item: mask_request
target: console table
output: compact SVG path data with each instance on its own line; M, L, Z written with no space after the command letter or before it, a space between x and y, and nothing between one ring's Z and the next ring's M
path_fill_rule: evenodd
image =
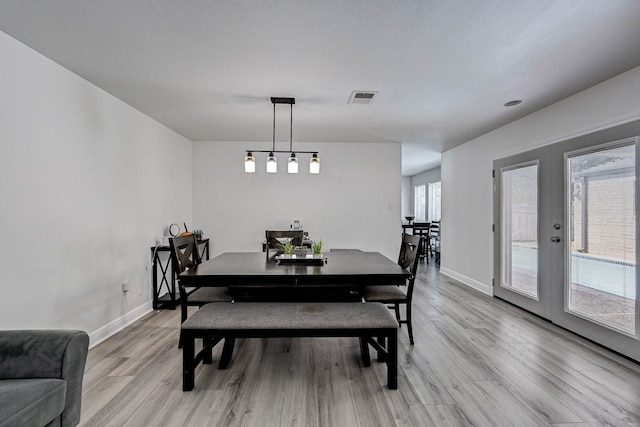
M176 289L176 280L177 276L171 268L171 249L169 245L151 246L151 254L153 274L152 278L153 290L153 309L175 309L180 302L179 293ZM198 248L202 260L209 260L209 238L198 240ZM166 257L161 255L161 253L166 253Z

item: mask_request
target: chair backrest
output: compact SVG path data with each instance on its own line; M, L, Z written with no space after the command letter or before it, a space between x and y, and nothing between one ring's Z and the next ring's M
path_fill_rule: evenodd
M419 235L423 237L428 238L430 227L430 223L428 222L414 222L413 225L413 233L411 234L418 235Z
M195 234L186 236L174 237L169 239L170 243L172 262L172 267L175 274L181 273L201 263L201 259Z
M278 253L282 252L284 248L282 242L278 239L291 239L292 244L295 246L301 246L303 242L303 230L296 231L288 230L265 230L266 244L266 257L269 261L269 249L276 249Z
M432 237L438 237L440 232L440 221L434 221L430 223L429 231Z
M422 237L419 235L414 235L404 234L403 236L398 263L402 267L409 270L411 275L407 284L407 297L411 300L419 259L424 246L421 243Z

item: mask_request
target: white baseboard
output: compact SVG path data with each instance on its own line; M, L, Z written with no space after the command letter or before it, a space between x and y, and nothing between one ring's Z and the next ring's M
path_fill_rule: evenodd
M152 301L148 301L140 306L89 334L90 343L89 348L93 347L120 331L134 322L152 311L153 307Z
M453 279L463 284L479 291L489 296L493 296L493 290L491 285L488 285L443 267L440 268L440 273Z

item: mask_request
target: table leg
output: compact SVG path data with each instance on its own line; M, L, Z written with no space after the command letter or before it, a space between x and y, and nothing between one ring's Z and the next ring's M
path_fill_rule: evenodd
M219 369L226 369L228 364L231 359L235 342L235 337L224 337L224 344L219 364Z
M203 364L211 364L212 362L212 355L213 339L209 337L205 337L207 338L203 338Z
M386 357L385 353L379 350L377 352L377 361L380 362L384 362L386 361ZM379 343L382 348L385 348L385 337L383 336L378 336L377 338L377 342Z
M363 366L367 367L371 366L370 354L369 349L369 345L367 341L367 337L359 337L361 351L361 355L363 362Z

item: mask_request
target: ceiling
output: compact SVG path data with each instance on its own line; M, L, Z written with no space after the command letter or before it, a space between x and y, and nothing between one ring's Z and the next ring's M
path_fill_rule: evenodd
M271 147L273 119L271 96L296 97L293 113L293 147L296 142L400 142L403 149L403 175L412 175L439 165L440 153L630 69L640 65L640 0L403 0L246 0L242 1L176 0L0 0L0 29L192 141L239 141L264 142L264 149ZM289 147L289 106L279 106L286 109L277 115L277 150ZM372 104L348 104L352 91L378 91ZM522 104L504 108L504 103L518 98Z

